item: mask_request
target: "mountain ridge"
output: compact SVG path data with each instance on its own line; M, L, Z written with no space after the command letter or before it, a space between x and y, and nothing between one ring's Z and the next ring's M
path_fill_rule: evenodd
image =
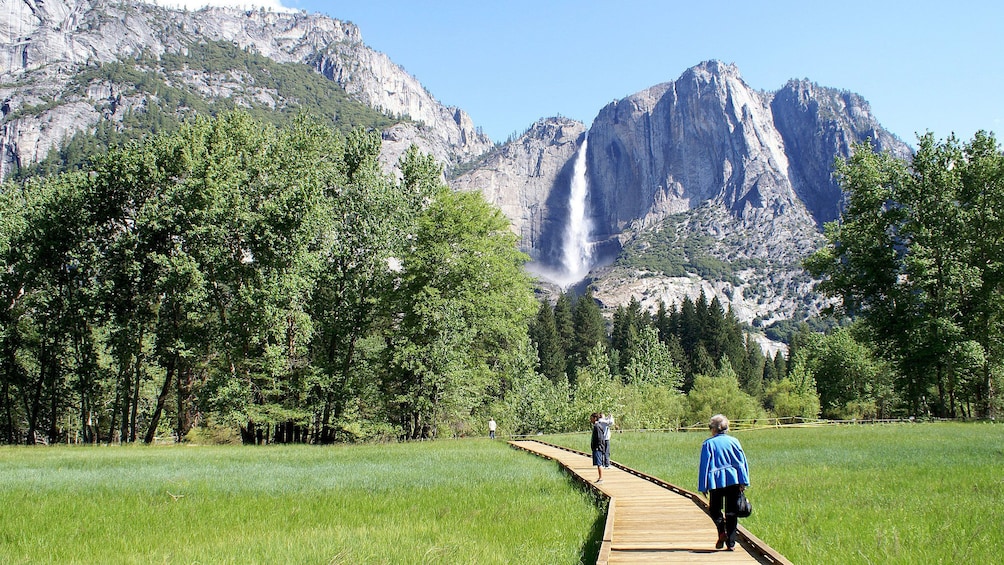
M911 149L878 125L865 101L857 95L803 81L790 81L775 92L757 91L744 82L736 66L708 60L684 71L677 80L658 84L603 106L588 129L587 163L593 246L602 251L590 279L596 298L608 306L624 305L634 297L652 311L662 302L678 304L684 295L694 298L702 291L734 309L738 319L760 326L791 317L806 317L818 313L825 304L812 290L812 281L801 269L800 260L822 245L821 225L836 218L841 204L839 184L832 174L833 160L848 157L854 145L870 139L877 149L907 157ZM521 198L539 203L529 231L524 216L513 220L532 256L543 263L540 272L560 270L562 235L557 230L568 216L568 160L558 160L534 177L550 181L546 194L522 194ZM507 166L503 157L492 159L490 177L475 169L451 181L455 189L479 189L488 194L507 194L506 187L497 185L497 179L508 179L509 186L530 187L518 166ZM547 138L530 139L540 130L533 128L494 154L500 156L517 152L513 159L521 164L529 156L518 154L517 148L549 143ZM654 267L677 252L681 256L666 272ZM652 236L663 230L675 234L671 237ZM570 160L574 152L570 147L562 153Z
M821 244L820 226L838 217L842 195L831 170L834 159L846 158L855 144L870 139L877 148L908 158L910 147L884 130L860 95L794 79L773 92L751 89L734 65L711 60L687 69L675 80L660 83L602 107L590 124L559 117L540 119L507 143L493 144L461 108L442 106L417 79L363 42L362 33L354 24L318 14L210 7L193 12L111 0L0 0L0 8L13 16L0 29L0 179L53 151L76 131L94 131L105 124L124 129L130 112L147 112L157 93L131 93L114 81L93 79L73 91L71 80L106 63L155 61L169 53L183 58L199 45L218 41L283 64L303 65L334 83L351 98L387 116L381 159L388 172L412 142L441 162L450 185L457 190L479 190L505 213L539 273L559 271L570 213L569 190L578 148L589 138L585 154L594 269L587 279L604 305L617 306L639 295L647 308L705 291L735 309L740 320L756 324L816 313L822 305L798 261ZM296 102L244 71L181 69L159 78L211 100L276 109ZM164 74L152 62L138 71Z
M211 7L192 11L165 8L148 4L99 0L0 0L0 10L12 16L6 26L0 25L0 92L4 117L0 132L0 181L14 170L40 159L74 133L95 128L102 120L122 120L121 114L106 115L97 91L63 98L68 84L81 70L101 64L136 59L145 54L156 58L166 53L185 53L190 45L224 40L280 63L304 64L322 73L355 98L388 115L409 118L395 125L393 133L386 136L383 160L390 166L413 142L451 168L488 150L495 144L478 130L463 109L441 105L418 81L384 55L366 46L356 25L319 14ZM38 108L34 115L23 115L25 109ZM222 83L235 77L213 77Z

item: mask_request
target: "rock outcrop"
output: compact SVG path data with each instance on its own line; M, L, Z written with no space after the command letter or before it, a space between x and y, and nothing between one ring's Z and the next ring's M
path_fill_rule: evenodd
M850 92L821 87L806 80L791 80L771 97L770 106L774 125L783 138L786 153L789 157L788 176L799 198L820 225L838 217L842 203L842 196L836 180L832 174L832 162L822 161L827 155L845 157L849 155L854 144L869 139L877 149L888 152L902 159L910 159L911 149L884 129L872 115L868 103L858 95Z
M601 110L590 128L590 179L599 220L612 231L618 232L637 219L652 223L668 215L688 210L712 200L742 216L749 216L765 209L799 213L803 210L791 210L797 199L785 175L788 164L781 137L773 126L768 102L744 83L735 67L711 61L688 70L676 81L658 85L607 106Z
M548 118L536 122L521 136L484 157L474 169L451 180L451 186L458 190L480 190L488 201L498 206L511 221L514 232L519 235L523 249L535 260L550 262L556 261L561 241L560 234L568 215L568 198L573 158L584 138L586 129L583 123L565 118Z
M8 18L0 22L0 96L3 112L0 141L0 180L15 167L40 159L72 133L93 128L100 120L122 118L108 113L109 104L92 92L68 94L73 77L88 66L138 58L141 54L158 57L166 53L184 53L192 44L224 40L279 62L308 64L335 81L356 99L392 115L412 118L387 137L385 160L390 163L412 143L437 156L448 170L493 148L492 141L476 129L464 111L443 106L414 78L386 57L364 45L359 29L353 24L317 14L212 7L194 11L164 8L144 3L107 0L0 0L0 12Z
M860 96L794 80L774 94L757 91L745 84L736 67L711 60L687 70L675 81L657 85L602 108L588 130L587 168L594 243L614 241L638 254L668 252L645 243L653 231L670 231L657 238L678 250L690 245L689 265L712 262L723 272L718 275L693 272L684 277L637 268L624 260L595 269L592 275L596 298L613 307L636 297L652 309L661 301L671 303L702 291L733 307L738 319L763 323L820 309L822 302L812 291L812 282L800 268L800 261L820 246L822 224L836 217L842 203L839 187L831 173L834 159L848 157L854 144L870 138L877 148L908 158L911 149L881 128ZM454 181L456 188L480 188L509 214L527 252L546 263L557 258L568 195L568 175L575 152L572 146L548 153L541 148L553 147L554 134L540 122L521 137L498 150L477 167Z

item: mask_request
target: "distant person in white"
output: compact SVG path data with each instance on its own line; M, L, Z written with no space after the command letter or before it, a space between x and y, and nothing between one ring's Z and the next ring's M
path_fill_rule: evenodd
M495 421L492 417L492 419L490 419L488 424L489 430L490 439L495 439L497 426Z

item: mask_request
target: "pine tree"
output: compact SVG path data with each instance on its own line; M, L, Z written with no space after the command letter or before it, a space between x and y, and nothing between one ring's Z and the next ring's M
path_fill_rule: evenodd
M562 293L556 301L553 312L556 329L559 337L559 344L566 361L566 373L571 374L574 337L574 329L571 296L567 293Z
M542 300L536 317L530 328L530 337L536 347L538 358L538 371L552 382L556 382L560 379L568 379L565 375L566 361L555 321L554 313L550 305L546 300Z
M571 360L574 367L586 364L589 352L598 344L607 345L605 322L600 309L593 296L591 289L587 290L576 302L573 317L574 338L572 349Z

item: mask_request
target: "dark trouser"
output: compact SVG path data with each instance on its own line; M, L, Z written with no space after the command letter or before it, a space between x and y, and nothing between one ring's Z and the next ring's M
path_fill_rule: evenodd
M610 466L610 440L603 440L604 454L603 458L605 468Z
M735 545L738 522L736 514L736 509L740 492L740 485L733 485L719 489L710 490L709 510L720 534L724 532L728 535L726 541L728 548Z

